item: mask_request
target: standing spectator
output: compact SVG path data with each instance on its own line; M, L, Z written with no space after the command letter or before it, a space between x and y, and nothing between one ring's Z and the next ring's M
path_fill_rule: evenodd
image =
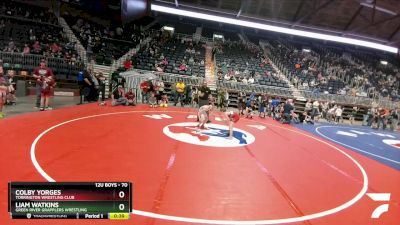
M3 108L6 102L6 98L7 90L8 89L6 84L6 80L3 75L3 73L0 73L0 119L3 118L4 118Z
M90 99L93 85L93 81L92 83L90 72L91 74L91 70L89 68L89 70L84 72L83 79L83 90L82 92L84 97L83 101L91 101Z
M389 115L389 111L387 109L383 108L379 108L378 111L378 120L377 129L379 129L381 124L382 124L382 129L385 130L387 125L387 119Z
M197 107L199 99L199 92L197 88L195 87L192 88L191 97L191 105L193 108Z
M203 106L204 105L208 105L209 101L209 97L211 93L211 91L209 87L207 87L207 83L205 82L204 81L202 85L199 89L199 107Z
M100 84L99 80L98 80L96 75L95 74L92 70L89 70L89 76L90 77L86 78L90 80L89 93L87 96L87 101L90 102L96 102L98 99Z
M228 107L229 94L226 89L220 89L218 93L217 102L218 102L217 105L221 110L222 112L226 111L227 105Z
M80 103L79 101L78 105L83 104L84 98L84 92L83 92L85 85L84 77L84 73L85 72L81 71L78 73L77 80L79 88Z
M37 83L40 85L41 89L41 96L40 107L40 111L49 110L53 109L49 107L49 103L50 95L53 90L55 86L55 82L53 76L39 76L41 77L37 79Z
M54 80L54 76L52 70L46 66L46 62L43 60L42 60L39 65L39 67L35 68L33 72L33 77L35 78L36 82L36 103L35 108L39 109L41 104L42 89L41 82L41 81L46 80L43 78L47 78L52 77L52 80ZM52 108L48 106L47 108L50 109Z
M101 73L99 73L96 78L97 78L97 79L99 83L98 94L99 96L101 92L101 103L100 101L99 105L105 105L105 89L106 83L105 85L106 77Z
M330 108L327 112L327 114L326 118L329 123L331 122L335 122L336 113L337 107L335 104L334 107Z
M288 99L285 103L283 107L283 114L282 123L286 123L289 124L291 120L291 116L293 113L294 108L293 105L293 101L292 99Z
M180 102L181 106L184 106L184 102L183 104L184 99L185 85L181 79L175 86L176 90L175 105L174 103L175 107L180 99Z
M320 104L316 99L312 104L312 109L311 116L313 121L316 122L318 121L319 113L320 115L319 108Z
M336 124L342 122L343 122L343 120L342 115L343 111L341 107L342 106L338 106L336 110L335 111L335 116Z
M390 123L391 121L390 130L393 131L397 131L397 129L399 121L400 111L399 113L399 108L395 108L397 109L392 109L390 113Z
M241 91L241 92L238 93L238 103L239 115L244 115L244 111L246 106L246 93Z
M309 116L311 114L312 108L312 103L310 99L308 99L305 105L305 114L306 112Z
M358 110L358 107L356 106L355 105L352 109L352 111L349 117L349 121L352 126L355 121L355 118L357 114Z

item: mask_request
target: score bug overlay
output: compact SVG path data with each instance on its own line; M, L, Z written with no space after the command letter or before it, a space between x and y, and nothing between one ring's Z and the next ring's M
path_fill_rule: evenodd
M10 182L8 185L8 210L12 219L129 219L132 208L132 183L128 182L50 182Z

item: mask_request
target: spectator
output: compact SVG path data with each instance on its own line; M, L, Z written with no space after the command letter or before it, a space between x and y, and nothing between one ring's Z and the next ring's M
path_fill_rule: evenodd
M192 87L191 98L191 106L194 108L196 108L198 104L199 100L199 93L198 88L194 87Z
M207 83L204 81L202 85L199 89L199 107L203 106L204 105L208 105L209 97L211 93L211 92L210 88L207 87Z
M179 71L186 71L187 69L187 67L185 63L182 63L179 67Z
M164 93L161 97L161 100L160 107L166 107L164 108L168 107L168 96L165 94Z
M293 101L292 99L288 99L285 103L283 107L283 118L282 123L287 123L289 124L291 120L291 116L293 113L294 108L293 105Z
M84 73L85 72L81 71L78 73L77 80L79 88L80 103L79 101L78 105L83 104L84 98L84 90L85 84L84 77L85 79L84 74Z
M399 113L399 108L395 108L397 109L392 109L390 113L390 130L393 131L397 131L397 129L399 121L400 111Z
M336 124L342 122L343 122L342 114L343 112L343 108L342 110L341 106L337 106L337 109L335 111L335 120Z
M3 73L0 73L0 119L3 118L4 118L5 114L3 113L3 109L6 102L7 89L6 79L4 77Z
M125 92L123 87L121 86L123 85L119 85L118 87L113 93L111 97L112 97L112 106L125 105L129 104L128 103L128 101L125 96Z
M180 99L180 101L181 106L184 106L183 100L184 100L185 87L186 87L182 80L179 80L177 84L175 86L176 89L175 90L176 92L175 103L174 105L176 106Z
M387 109L383 108L379 108L378 111L378 120L377 129L379 129L382 123L382 128L383 130L386 129L388 116L389 116L389 111Z
M149 103L150 107L155 108L158 106L157 103L157 99L153 90L151 93L150 91Z
M128 59L124 62L124 66L125 70L130 70L132 67L132 61Z
M43 85L47 85L47 83L52 84L50 80L54 81L54 76L52 70L46 66L46 61L42 60L39 65L39 67L35 68L33 72L33 77L35 78L36 82L36 103L35 108L39 109L41 104L42 93ZM45 103L47 103L47 110L51 110L51 107L48 106L48 101L49 93L46 92L51 90L46 90L43 96L43 97L48 99ZM53 86L50 87L54 88ZM47 78L49 79L44 79Z
M53 109L49 107L49 100L51 93L54 89L55 85L54 77L52 76L39 76L41 77L37 79L37 82L40 86L41 96L40 107L40 111L49 110Z
M248 84L248 81L245 76L244 78L243 76L242 83L247 84Z
M134 93L132 88L130 88L128 92L125 95L126 100L127 98L127 103L125 104L135 106L135 103L136 97L135 93Z
M91 70L89 70L88 76L89 77L85 78L90 80L89 92L87 96L86 95L86 100L89 102L95 102L98 100L100 85L100 83L95 73Z
M335 105L334 107L330 108L327 112L327 121L330 122L335 122L336 114L337 106Z
M105 105L105 91L106 83L105 85L106 77L101 73L99 73L96 77L99 83L98 93L99 92L98 94L99 96L101 92L101 103L100 101L99 105Z
M354 106L352 109L351 113L349 117L349 121L351 125L353 125L355 121L356 116L358 111L359 110L357 106Z
M13 70L8 70L7 72L7 76L5 76L6 81L8 85L8 88L6 102L7 104L14 105L16 104L16 95L15 97L16 85L17 79L15 75L15 71Z
M30 49L28 45L29 44L25 44L23 50L23 54L26 54L24 55L29 54L30 54Z
M246 107L246 93L242 91L241 90L238 94L238 107L239 113L240 115L244 115L244 111Z
M148 103L149 93L152 87L151 86L151 82L148 80L144 80L140 85L141 92L142 96L142 104L147 103Z
M250 77L248 80L248 84L253 84L255 81L253 77Z

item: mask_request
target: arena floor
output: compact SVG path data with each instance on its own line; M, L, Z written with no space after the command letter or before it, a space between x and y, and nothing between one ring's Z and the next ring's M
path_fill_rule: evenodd
M134 186L133 204L134 209L131 221L113 222L117 224L153 225L184 224L288 224L337 225L398 224L400 215L400 134L373 130L357 127L323 125L315 126L297 126L283 125L268 118L241 119L236 125L234 137L231 141L223 136L227 126L220 122L221 113L214 113L208 128L200 133L194 132L196 112L192 109L171 107L154 109L144 105L133 107L100 107L95 104L67 107L51 111L24 114L0 120L1 155L0 160L0 224L28 224L25 220L11 220L7 212L7 181L131 181ZM32 224L71 224L69 220L55 220L28 221ZM106 224L110 221L75 220L73 224Z

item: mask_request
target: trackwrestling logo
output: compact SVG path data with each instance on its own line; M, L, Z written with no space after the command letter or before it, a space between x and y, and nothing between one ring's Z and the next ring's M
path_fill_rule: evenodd
M190 144L206 146L213 147L238 147L247 145L252 143L255 141L255 137L251 134L247 132L240 129L234 128L233 135L233 139L228 139L228 134L229 130L227 126L216 124L207 124L207 129L202 130L197 127L198 123L192 122L186 122L184 123L177 123L169 125L163 128L164 134L173 139Z
M385 140L382 140L382 142L395 148L400 149L400 140L387 139L383 139Z

